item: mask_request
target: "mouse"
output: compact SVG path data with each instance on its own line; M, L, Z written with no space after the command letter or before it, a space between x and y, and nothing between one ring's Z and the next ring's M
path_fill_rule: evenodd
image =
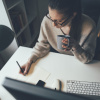
M61 81L58 79L54 80L54 81L51 87L52 89L61 91Z

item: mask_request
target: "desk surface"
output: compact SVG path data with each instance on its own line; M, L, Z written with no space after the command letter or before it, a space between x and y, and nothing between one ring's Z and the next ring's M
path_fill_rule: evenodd
M66 80L76 80L85 81L100 82L100 77L99 79L100 73L100 61L94 61L89 64L84 64L80 62L73 56L66 55L62 54L54 53L50 52L50 53L45 56L46 57L41 58L35 62L32 66L39 67L44 69L49 72L50 72L50 75L46 81L47 87L49 87L55 79L59 79L61 80L63 84L63 89L61 90L66 91ZM17 73L18 75L19 69L19 68L16 63L16 61L19 61L21 65L25 63L30 55L31 55L31 53L33 49L24 47L19 47L17 50L5 65L0 72L0 83L1 85L2 83L2 82L5 76L12 76L12 77L16 76ZM2 99L3 100L8 100L9 97L9 100L16 100L0 85L0 96Z

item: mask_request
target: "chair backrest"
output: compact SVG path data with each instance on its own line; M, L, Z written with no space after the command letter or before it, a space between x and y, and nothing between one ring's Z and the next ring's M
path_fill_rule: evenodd
M100 0L82 0L82 12L91 17L96 23L97 24L98 23L98 19L100 14Z
M97 43L96 46L94 59L99 60L100 60L100 15L99 18L97 26L97 33L99 34L97 38L97 42L96 40Z
M95 22L97 26L97 32L95 33L99 33L100 31L100 0L82 0L82 12L92 18ZM100 60L100 37L97 37L97 42L96 46L94 59L99 60Z

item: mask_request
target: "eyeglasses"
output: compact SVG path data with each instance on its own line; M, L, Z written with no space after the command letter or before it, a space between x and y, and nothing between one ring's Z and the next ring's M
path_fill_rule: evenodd
M52 21L52 22L56 23L56 24L61 26L65 23L68 23L70 18L72 17L70 16L66 19L64 20L66 21L61 22L63 23L60 23L56 20L52 20L49 15L50 14L46 14L46 17Z

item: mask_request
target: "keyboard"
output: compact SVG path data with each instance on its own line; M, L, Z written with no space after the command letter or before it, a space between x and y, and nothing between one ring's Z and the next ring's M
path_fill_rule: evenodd
M100 82L91 82L81 81L71 80L67 80L67 86L66 84L67 88L67 92L70 93L83 94L87 95L91 95L100 96Z

